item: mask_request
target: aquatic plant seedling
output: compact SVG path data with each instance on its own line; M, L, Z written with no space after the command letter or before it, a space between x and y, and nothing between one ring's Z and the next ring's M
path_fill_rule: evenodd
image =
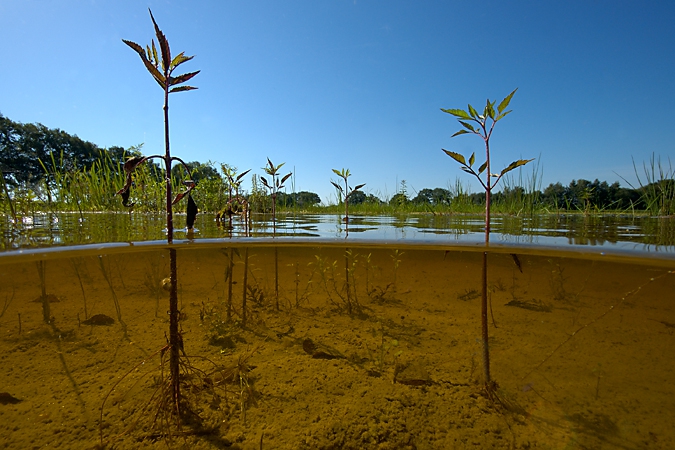
M239 191L245 175L249 173L250 169L242 173L238 174L237 169L225 164L221 164L221 170L227 179L228 199L226 206L216 216L216 220L221 221L227 215L230 229L232 229L232 216L240 214L244 222L245 230L249 230L250 209L248 200L243 196L241 196Z
M356 186L350 190L348 183L348 177L351 176L349 169L342 168L339 172L336 168L331 170L344 181L344 188L339 184L332 180L331 183L338 191L341 195L344 202L345 208L345 216L342 220L347 224L349 220L348 211L348 200L350 195L364 187L365 183Z
M153 38L151 47L146 45L145 49L136 43L128 40L122 41L137 52L147 70L163 90L164 98L163 110L164 114L165 154L145 157L137 156L129 159L124 165L126 180L124 187L116 193L122 196L123 204L128 207L133 171L147 160L157 158L164 161L166 181L166 215L168 244L173 244L173 205L187 196L187 216L186 223L188 232L192 231L198 209L190 194L196 183L190 180L184 182L188 190L173 197L171 177L173 161L180 162L190 175L189 167L180 158L172 157L170 150L169 121L169 94L197 89L195 87L184 84L201 71L196 71L174 76L173 72L182 64L193 59L193 56L186 56L184 52L172 57L168 40L157 24L150 10L149 11L160 49L159 54ZM177 286L177 273L176 250L170 247L170 288L169 311L170 322L169 339L169 359L170 375L169 380L172 397L173 411L180 427L181 414L180 351L183 351L183 342L179 327L180 313L178 309Z
M488 99L481 115L470 103L467 111L460 109L441 109L441 111L453 115L464 128L455 133L450 137L454 137L464 134L473 134L479 136L484 141L486 158L485 162L478 167L477 171L473 168L475 161L475 152L467 159L461 154L444 149L443 151L461 165L462 170L472 175L478 180L485 191L486 196L485 215L485 239L486 249L483 253L481 313L483 350L484 385L487 395L491 396L494 390L494 384L491 380L488 335L488 298L487 261L488 257L487 248L489 244L491 199L492 191L502 177L509 172L534 160L517 160L511 163L498 174L492 173L490 147L490 139L496 123L508 115L512 110L506 110L518 88L516 88L495 107L495 102ZM481 176L485 172L485 181Z
M285 162L275 166L268 157L267 159L267 164L263 169L271 178L269 182L265 177L260 176L260 179L264 186L270 191L270 195L272 199L272 209L274 232L276 229L276 201L279 190L284 188L284 184L287 179L292 176L292 171L282 177L280 176L279 171L281 167L285 164Z

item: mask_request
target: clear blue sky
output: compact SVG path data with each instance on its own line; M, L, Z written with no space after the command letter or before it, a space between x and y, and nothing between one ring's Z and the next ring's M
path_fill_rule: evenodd
M163 152L162 91L146 71L137 55L120 40L126 38L145 46L154 36L148 6L169 40L174 55L181 51L196 58L180 67L185 71L202 70L191 82L200 89L170 95L172 153L186 160L222 162L261 173L267 157L296 171L296 189L318 192L324 201L333 196L331 168L350 168L353 184L367 183L365 191L384 197L395 194L397 181L406 180L411 193L423 188L448 187L458 178L475 190L479 187L440 148L477 155L482 163L482 142L475 136L450 137L460 126L439 108L483 107L487 98L499 101L517 86L519 90L511 103L512 114L498 124L492 142L494 165L501 167L518 158L539 157L544 185L581 178L620 181L619 174L634 182L631 156L640 163L654 154L675 157L675 129L672 112L675 96L675 1L487 1L483 2L367 0L278 1L74 0L0 0L0 113L13 120L61 129L103 147L143 144L146 153Z

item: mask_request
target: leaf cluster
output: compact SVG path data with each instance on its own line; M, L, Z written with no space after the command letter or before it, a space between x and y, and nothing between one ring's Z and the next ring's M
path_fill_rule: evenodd
M187 56L182 52L172 58L170 48L168 41L163 33L159 28L154 18L149 8L150 15L154 26L157 39L160 49L159 55L153 38L150 46L146 45L145 49L135 42L123 39L122 41L138 53L146 68L164 91L170 93L198 89L188 85L178 86L196 76L200 71L196 71L183 74L173 77L173 71L180 65L194 58L194 56Z
M124 164L123 169L126 176L125 186L115 193L121 196L123 205L129 208L133 207L135 203L129 203L129 200L133 183L132 175L135 170L144 163L154 158L164 159L164 157L156 155L146 157L142 156L134 156L129 158ZM196 187L196 183L192 179L182 181L186 187L186 191L176 194L172 201L173 206L187 196L187 218L186 222L188 230L192 228L198 211L197 206L189 193ZM171 160L177 161L183 165L188 174L190 174L189 168L180 158L172 157Z
M348 184L348 177L351 176L349 169L342 168L339 172L336 168L331 170L338 176L343 179L345 185L345 189L340 185L334 181L331 180L331 184L341 193L344 198L349 197L353 193L359 190L365 186L365 183L356 186L350 190Z
M487 150L486 161L481 164L476 171L473 167L475 162L475 152L467 160L462 154L444 149L441 149L462 166L462 170L475 176L486 191L490 191L505 174L535 159L521 160L516 160L503 169L498 173L490 173L489 148L489 141L493 130L496 123L508 115L513 110L506 110L518 88L516 88L495 107L496 101L487 100L482 115L469 103L467 110L459 109L440 109L444 112L455 116L463 128L456 132L451 137L467 134L474 134L479 136L484 140ZM481 175L487 170L487 182L482 181ZM496 177L495 181L490 183L490 177Z
M282 163L276 166L273 164L269 158L267 158L268 165L262 169L273 178L269 181L263 176L260 177L261 181L266 188L269 189L272 195L276 195L279 190L284 188L284 184L287 179L293 174L290 172L283 177L279 178L279 169L286 163Z

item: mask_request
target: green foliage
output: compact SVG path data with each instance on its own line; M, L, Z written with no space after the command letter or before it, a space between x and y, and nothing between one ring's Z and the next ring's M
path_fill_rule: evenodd
M339 199L341 203L343 202L345 206L345 215L344 219L345 222L349 220L348 208L350 195L351 196L354 192L358 191L365 186L365 183L356 186L350 189L348 182L348 177L351 176L349 169L342 168L342 170L332 169L333 173L340 177L344 183L344 187L331 179L331 183L336 189L339 194Z
M165 36L159 28L150 10L149 10L161 52L161 60L158 55L154 39L152 41L152 47L146 46L145 50L135 42L123 39L123 42L137 52L148 71L159 85L167 94L170 93L198 89L188 85L178 86L188 81L201 71L191 72L176 76L172 76L174 70L182 64L194 58L194 56L185 56L184 51L172 58L168 41Z
M633 159L634 172L640 186L639 190L644 209L653 214L662 215L670 215L675 214L675 171L669 157L667 164L661 161L660 157L656 158L653 153L648 164L643 162L643 174L640 173Z
M477 171L473 168L475 161L475 153L472 153L468 160L461 154L443 149L445 153L459 163L464 171L475 176L479 181L488 195L503 176L514 169L524 165L533 160L516 160L503 169L498 175L491 172L489 143L495 124L512 111L505 111L517 89L516 89L500 102L495 113L494 102L487 101L483 114L479 114L469 103L467 112L460 109L440 109L444 112L455 116L464 128L454 133L451 137L469 133L477 135L483 139L486 149L486 161L478 167ZM486 172L486 181L481 178L482 172ZM491 181L491 177L495 177L495 181ZM469 122L475 122L476 127Z
M132 207L136 203L130 202L132 179L132 174L147 161L156 158L161 159L165 162L166 186L167 239L170 244L173 239L173 206L183 198L187 198L187 229L192 230L198 209L190 194L191 191L196 185L192 177L190 169L186 163L179 158L170 156L168 101L170 93L197 89L188 85L182 85L197 75L200 71L191 72L173 77L173 71L182 64L191 60L194 56L185 56L183 51L172 59L169 43L165 36L158 26L151 11L149 11L160 48L161 60L158 55L154 40L152 40L152 46L146 46L145 50L139 45L134 42L122 39L124 43L137 52L147 70L164 91L165 154L145 157L138 156L128 159L124 164L124 171L126 175L124 187L116 193L122 197L123 206ZM183 181L187 190L172 197L172 188L175 184L173 178L172 164L173 160L181 163L188 175L188 179Z

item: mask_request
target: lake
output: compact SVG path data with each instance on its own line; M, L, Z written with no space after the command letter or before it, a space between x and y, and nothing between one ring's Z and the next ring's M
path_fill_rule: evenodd
M199 215L194 236L178 231L174 246L166 246L163 216L48 214L24 219L18 228L4 221L3 251L0 255L0 448L196 448L282 449L597 448L675 448L675 358L675 226L672 218L595 216L495 217L489 252L489 321L492 376L498 385L494 398L482 395L481 318L482 223L480 217L460 216L354 217L347 229L337 216L285 216L276 222L276 238L269 218L255 220L248 238L240 225L218 226L211 215ZM180 321L182 390L186 415L179 428L167 402L168 289L172 251L175 255Z

